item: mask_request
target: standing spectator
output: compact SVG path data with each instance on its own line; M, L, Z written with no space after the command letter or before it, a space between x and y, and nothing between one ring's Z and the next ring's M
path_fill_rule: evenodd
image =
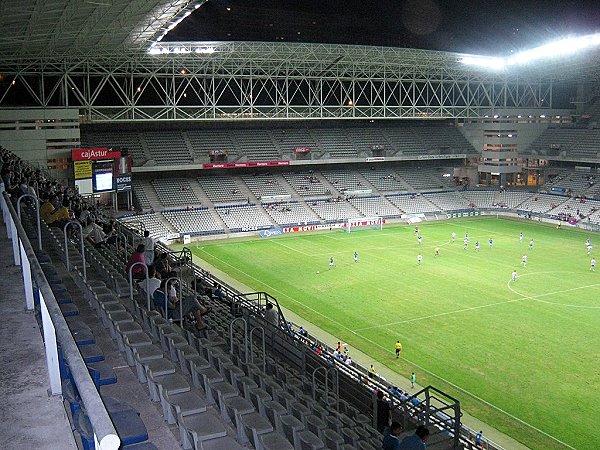
M155 243L154 238L150 237L150 233L147 229L144 232L144 240L143 242L145 250L144 253L144 258L147 265L152 265L154 261L155 249Z
M383 441L382 450L396 450L399 448L400 444L398 437L402 432L402 426L397 422L392 422L390 427L384 434Z
M274 306L271 302L267 302L264 315L265 320L270 323L276 327L279 327L279 315L278 311L274 308Z
M475 438L475 445L479 448L483 447L482 446L482 439L483 431L480 430L476 435Z
M125 270L128 277L129 271L133 264L138 263L145 263L144 254L144 244L139 244L134 253L133 252L128 261ZM145 277L145 272L143 266L137 264L132 270L132 274L133 278L139 280Z
M376 414L377 430L382 433L389 425L391 411L389 402L384 398L384 394L382 390L377 390L376 397L377 397L376 404Z
M401 441L398 447L395 448L398 450L422 450L426 449L425 441L426 441L430 433L428 429L421 425L415 429L415 434L407 436Z
M370 379L375 378L375 370L373 364L371 364L369 370L368 375Z

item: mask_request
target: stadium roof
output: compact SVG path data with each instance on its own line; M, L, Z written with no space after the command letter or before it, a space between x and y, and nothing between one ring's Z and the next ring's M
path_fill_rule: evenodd
M146 48L150 39L166 30L169 24L179 17L201 5L206 0L24 0L0 0L0 58L8 56L29 57L72 55L89 55Z
M165 54L149 55L145 54L152 43L158 41L196 9L202 10L205 0L0 0L0 28L0 61L51 59L55 62L63 58L85 57L89 59L117 58L121 59L144 60L169 57ZM279 61L299 61L307 64L324 62L334 67L389 64L393 66L410 66L437 71L450 70L468 74L485 72L489 67L463 67L462 61L466 54L408 48L329 44L271 43L248 45L221 42L213 44L214 54L198 51L175 54L180 61L202 58L204 62L214 59L270 61L275 64ZM596 48L565 58L512 68L512 73L506 75L532 79L561 80L598 79L600 75L600 51ZM203 47L208 48L208 44L166 42L162 40L153 48L174 48Z

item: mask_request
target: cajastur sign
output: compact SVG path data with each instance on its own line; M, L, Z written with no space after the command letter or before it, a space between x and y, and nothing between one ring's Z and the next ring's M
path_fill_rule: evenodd
M121 151L112 151L111 149L99 147L94 147L92 148L78 148L72 149L72 161L93 160L116 159L121 157Z

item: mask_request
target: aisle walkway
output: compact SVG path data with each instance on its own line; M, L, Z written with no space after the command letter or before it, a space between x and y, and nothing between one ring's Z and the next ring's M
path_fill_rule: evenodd
M24 292L20 268L13 265L12 245L7 236L4 223L0 220L0 262L1 266L0 287L0 314L2 322L0 329L0 445L3 450L24 449L72 450L77 449L61 396L48 396L49 382L42 337L33 313L24 310Z

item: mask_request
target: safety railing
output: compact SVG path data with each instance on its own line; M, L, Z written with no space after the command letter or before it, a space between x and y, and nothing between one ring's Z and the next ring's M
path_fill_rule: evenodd
M25 292L25 306L27 310L34 310L34 288L39 294L39 300L41 312L41 322L46 354L46 360L49 376L50 391L52 395L62 395L62 389L59 369L58 344L60 344L63 357L68 364L74 381L88 415L97 445L100 450L117 450L120 446L120 440L97 389L81 356L75 342L26 233L12 204L10 198L0 185L1 194L0 199L4 219L8 232L8 237L12 240L15 264L22 268Z

